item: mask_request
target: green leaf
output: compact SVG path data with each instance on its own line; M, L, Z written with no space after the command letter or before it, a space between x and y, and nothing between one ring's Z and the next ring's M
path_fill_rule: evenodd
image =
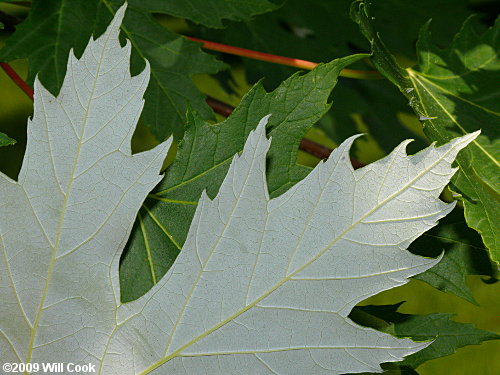
M6 41L6 45L0 50L0 61L9 61L22 58L29 58L30 68L28 78L28 83L33 84L36 75L50 92L57 94L63 82L66 72L66 65L70 49L73 48L76 55L80 57L93 31L96 17L97 1L86 1L80 0L69 2L61 0L33 0L27 19L16 27L16 32Z
M446 314L442 313L423 315L411 315L400 313L396 311L401 304L396 305L378 306L362 306L356 307L356 310L366 313L373 317L384 320L389 324L383 331L396 335L398 337L409 337L416 341L434 340L431 345L420 351L405 358L398 366L403 367L416 368L423 363L427 361L452 354L459 348L469 345L477 345L484 341L500 339L500 335L496 333L475 328L472 324L456 322L452 320L453 314ZM359 319L355 320L360 323Z
M5 146L14 145L16 142L17 141L9 137L5 134L1 132L0 133L0 147Z
M414 278L425 282L439 290L452 293L472 303L477 305L471 291L466 282L466 275L484 275L493 276L493 271L486 250L479 235L466 225L463 214L460 210L456 210L441 221L439 225L425 233L412 244L409 249L412 253L423 256L433 257L438 256L441 252L445 251L442 261L431 269L414 277Z
M222 19L238 21L249 20L253 16L257 14L265 13L277 8L277 5L267 0L254 0L250 1L242 0L184 0L180 1L172 0L143 0L138 4L142 9L162 13L169 14L174 16L188 19L196 23L199 23L209 27L222 28L223 26Z
M432 45L429 39L429 23L422 30L417 48L420 61L418 69L402 69L378 37L369 21L369 15L363 2L353 3L353 15L366 37L371 41L374 53L373 60L378 69L392 81L409 100L411 105L424 121L423 129L429 139L442 144L459 135L471 133L478 129L482 129L482 135L474 141L471 147L456 159L461 172L452 179L452 189L461 195L464 202L466 222L480 233L493 261L500 263L500 252L498 226L500 219L500 160L500 107L499 92L496 84L500 79L500 60L497 53L500 47L499 29L500 21L484 33L478 30L473 18L467 21L450 46L444 50Z
M184 242L201 193L206 188L209 196L215 195L225 175L234 154L241 151L249 133L264 115L272 113L268 126L268 134L273 137L268 164L269 191L272 197L279 195L304 177L311 169L296 164L297 149L304 134L329 110L328 98L337 81L338 74L346 66L366 56L357 55L333 61L303 75L297 74L291 77L272 93L266 93L260 82L246 95L230 117L221 123L214 125L205 122L194 112L188 113L188 124L175 161L167 171L164 179L156 191L144 204L121 262L120 275L123 302L136 299L147 291L162 277L172 264Z
M424 131L430 139L443 143L457 135L470 133L477 129L482 128L482 136L474 142L467 153L457 160L462 170L452 182L452 188L463 197L467 224L481 233L484 242L489 249L493 260L500 263L500 241L498 227L500 215L500 97L498 88L495 82L500 82L500 60L497 53L500 48L500 18L494 26L483 34L478 33L471 18L446 50L440 50L429 43L427 26L423 30L417 47L420 54L420 71L410 70L409 74L424 109L430 117L438 117L424 122ZM446 69L442 66L443 62L447 65Z
M146 103L142 118L158 139L162 140L173 132L178 137L182 136L186 110L188 104L194 108L206 119L213 118L213 113L204 101L204 97L196 88L190 79L192 75L202 73L215 73L225 66L200 50L199 44L192 42L155 23L149 10L144 10L141 0L130 0L127 13L122 28L122 34L132 42L131 72L137 75L145 66L144 58L148 59L151 66L151 80L145 96ZM124 0L76 0L69 2L61 0L34 0L28 17L8 40L6 46L0 50L0 60L7 61L19 58L28 58L30 63L29 82L33 82L36 74L53 95L58 93L65 75L69 49L74 48L76 56L80 56L92 33L96 36L100 35L115 13L116 9L123 4Z

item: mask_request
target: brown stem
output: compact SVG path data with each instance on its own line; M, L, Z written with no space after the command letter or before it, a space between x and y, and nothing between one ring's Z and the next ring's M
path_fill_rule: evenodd
M314 62L298 59L285 57L246 49L190 37L186 38L191 40L202 43L202 48L230 54L249 58L261 61L265 61L282 65L290 66L302 69L312 70L319 64ZM368 71L348 69L343 69L339 75L343 77L359 79L366 79L370 80L377 79L383 79L384 77L377 71Z
M33 96L34 94L33 90L15 71L9 64L4 62L0 62L0 66L16 85L23 90L30 99L33 100Z

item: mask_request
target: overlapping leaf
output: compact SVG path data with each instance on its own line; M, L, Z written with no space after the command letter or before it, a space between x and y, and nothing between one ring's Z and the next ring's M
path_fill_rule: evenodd
M269 154L268 177L272 197L284 192L307 174L310 169L296 164L297 149L304 134L329 110L328 98L337 81L338 74L346 66L365 56L356 55L334 61L318 67L308 74L292 76L273 92L267 94L261 84L257 84L242 100L235 112L227 120L215 125L206 123L194 113L189 114L186 132L175 161L157 190L145 203L139 215L121 264L120 275L123 302L137 298L151 288L165 273L173 262L183 244L199 198L203 190L207 189L209 196L215 195L228 169L233 155L242 150L246 137L262 117L269 113L273 113L268 125L268 134L274 138Z
M236 155L215 199L202 194L183 250L168 273L149 293L134 302L121 304L117 263L141 201L159 179L157 173L169 143L144 153L130 156L130 138L142 107L148 69L132 79L129 74L129 43L123 49L118 42L119 25L125 9L121 7L107 32L95 42L91 41L80 61L71 56L60 96L54 97L36 82L35 116L29 126L28 148L18 183L2 175L1 188L0 244L3 255L1 263L0 347L3 361L12 362L94 364L100 374L192 373L331 374L379 370L380 362L394 362L429 345L399 338L354 324L347 316L356 303L383 290L406 283L409 277L430 268L440 260L415 256L404 249L417 237L454 208L437 197L456 170L450 167L457 153L478 135L474 134L458 138L440 148L431 147L415 155L405 155L406 141L386 158L354 172L347 155L354 137L342 144L329 159L279 197L270 200L265 175L266 156L270 143L265 134L266 116L249 136L241 156Z
M500 261L498 223L500 219L500 193L499 189L500 163L500 108L499 91L496 84L500 79L500 59L498 58L500 21L484 33L480 30L472 17L466 22L449 47L443 50L431 44L427 25L422 29L417 50L420 60L418 69L401 69L375 33L369 21L369 17L363 3L354 4L354 14L362 29L374 48L374 61L378 68L407 96L415 110L424 122L424 132L430 139L442 144L459 135L470 133L478 129L482 129L482 135L474 141L468 152L461 154L457 159L461 172L452 180L453 190L460 194L464 202L466 220L469 226L478 231L490 252L491 257L496 263Z

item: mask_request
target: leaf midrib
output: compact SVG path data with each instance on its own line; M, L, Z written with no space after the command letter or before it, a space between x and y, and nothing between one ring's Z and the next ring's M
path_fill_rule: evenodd
M257 152L259 144L255 148L253 153L252 162L248 170L248 172L242 185L241 191L229 215L229 218L225 224L221 234L216 241L207 257L205 262L202 266L189 292L183 307L178 316L178 318L171 331L169 339L165 348L164 353L166 354L170 346L177 328L178 324L179 324L190 299L193 294L194 290L198 284L198 282L201 277L202 276L206 266L211 258L212 255L217 248L227 229L232 221L234 212L239 205L243 191L246 189L248 180L251 174L252 168L257 160L255 156Z

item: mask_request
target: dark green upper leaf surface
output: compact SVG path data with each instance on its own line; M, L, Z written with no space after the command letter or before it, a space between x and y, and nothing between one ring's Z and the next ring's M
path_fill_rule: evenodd
M151 76L150 83L145 95L146 102L142 117L157 138L161 140L173 132L178 138L182 135L187 105L193 107L205 118L213 118L213 113L204 101L204 97L196 88L190 78L193 74L204 73L213 73L223 68L223 64L201 51L198 44L185 39L161 26L153 20L149 11L145 10L140 0L130 0L125 19L122 28L122 37L128 38L132 45L131 69L133 74L139 73L144 67L144 58L149 60L151 67ZM17 29L0 53L0 60L7 61L19 58L28 58L30 66L29 81L32 82L37 73L43 84L54 94L58 92L65 74L69 50L72 48L79 57L93 32L95 37L101 34L119 6L123 4L123 0L75 0L70 2L62 0L34 0L28 17Z
M418 69L402 69L375 32L372 25L364 3L358 2L353 5L353 17L359 24L362 31L372 44L374 54L373 61L377 68L393 82L408 99L411 105L424 121L423 128L425 133L430 140L443 144L455 137L481 129L482 133L471 145L469 149L456 159L461 171L452 179L452 188L463 197L465 209L465 217L468 225L479 232L494 261L500 262L498 223L500 219L500 164L499 160L500 154L500 91L497 86L500 81L500 60L497 55L500 48L500 21L496 22L495 26L484 32L472 17L468 20L447 49L441 49L430 43L429 23L422 30L418 44L419 64Z
M353 52L348 43L364 46L365 52L368 46L349 18L349 5L351 0L330 1L318 0L288 0L278 10L255 17L252 21L244 22L227 22L227 27L223 30L208 30L200 28L196 32L207 39L253 50L312 61L321 62L326 62ZM268 89L273 89L297 69L255 60L245 60L249 79L254 82L265 76L264 86Z
M500 339L500 335L494 332L478 329L471 324L461 323L451 320L454 314L431 314L427 315L410 316L406 321L394 325L393 329L389 329L386 331L394 334L399 337L411 337L416 340L427 340L436 339L433 343L422 351L409 356L399 364L403 367L407 366L411 368L415 368L426 361L452 354L459 348L469 345L478 345L483 341Z
M452 320L453 314L447 314L441 313L425 315L411 315L400 313L396 311L401 304L396 305L378 306L365 306L357 307L350 316L357 322L364 325L373 325L371 323L376 317L390 324L383 331L390 333L398 337L409 337L417 341L434 340L432 344L426 348L418 352L407 357L402 361L397 364L401 367L416 368L423 363L427 361L452 354L459 348L469 345L477 345L484 341L500 339L500 335L494 332L478 329L471 324L456 322ZM368 314L369 320L367 320L365 315L361 313ZM369 321L367 324L363 321Z
M358 55L340 59L318 67L305 75L296 74L284 82L273 92L267 94L261 84L257 84L246 96L228 119L216 125L211 125L191 111L188 116L188 124L175 161L166 172L164 179L144 205L121 262L120 279L123 302L135 299L152 287L169 268L183 244L201 192L206 189L209 196L215 195L226 173L234 154L242 150L245 140L250 131L255 128L262 117L271 114L268 124L268 135L272 137L271 149L268 154L268 188L272 197L279 195L305 176L310 169L296 164L297 150L303 135L329 110L328 98L341 69L366 55Z
M223 27L222 19L238 21L250 19L254 15L269 12L277 7L275 4L267 0L233 0L229 1L225 0L144 0L139 3L141 8L149 11L168 14L188 19L196 23L202 24L209 27L219 28Z

